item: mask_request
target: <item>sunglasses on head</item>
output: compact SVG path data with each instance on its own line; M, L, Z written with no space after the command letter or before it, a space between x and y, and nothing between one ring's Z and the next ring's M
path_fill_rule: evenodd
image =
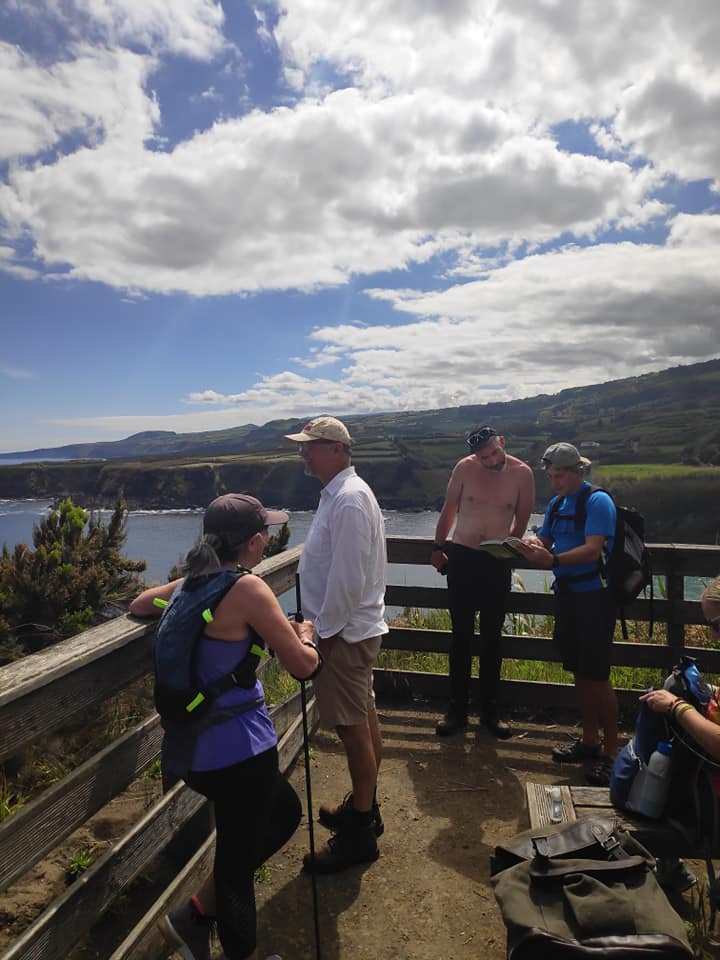
M467 439L467 443L471 449L474 449L482 446L494 437L498 435L496 430L489 426L485 426L470 434Z

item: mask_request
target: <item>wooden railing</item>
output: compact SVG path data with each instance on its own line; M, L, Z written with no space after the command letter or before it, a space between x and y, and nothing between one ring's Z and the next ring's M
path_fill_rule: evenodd
M124 911L131 920L123 941L112 946L105 955L120 960L140 957L140 944L169 905L185 898L210 869L214 839L206 800L182 784L177 784L143 815L139 822L74 882L1 954L2 960L61 960L162 851L166 851L181 828L195 839L196 850L161 897L140 917L128 906ZM44 743L50 735L152 670L152 641L156 622L121 617L0 669L0 763L16 756L33 743ZM0 823L0 894L150 767L159 758L162 732L157 715L152 715ZM302 745L302 726L298 693L270 711L279 737L280 764L284 771L291 765ZM257 569L277 595L293 586L300 547L266 561ZM310 724L316 723L313 700L308 707Z
M151 907L140 914L126 907L128 926L104 955L113 960L141 957L157 918L191 891L210 868L213 845L212 830L204 799L180 784L169 790L124 837L95 863L1 954L0 960L61 960L171 842L184 825L195 824L196 848L171 885ZM0 762L15 756L149 672L155 623L123 616L0 670ZM0 824L0 892L6 889L155 762L159 755L162 733L157 716L152 715ZM699 657L705 672L720 673L720 651L685 648L685 625L703 622L698 603L684 598L684 576L710 578L720 572L720 547L661 544L651 546L654 572L665 580L664 595L652 601L638 600L627 611L628 620L653 620L667 629L663 643L616 643L614 661L617 665L668 668L684 650ZM573 702L571 686L504 680L499 693L503 702L560 706ZM271 711L280 741L281 764L286 770L303 744L298 695ZM393 627L383 646L387 649L448 653L449 632ZM388 586L387 605L399 607L445 608L445 581L438 577L438 587ZM504 657L555 662L559 659L550 638L509 634L502 639ZM263 563L259 571L278 595L292 588L301 548L294 548ZM388 562L427 565L431 541L427 538L387 538ZM510 613L553 615L552 595L534 592L513 592L509 604ZM412 690L424 697L447 695L447 678L441 674L409 673L404 674ZM377 690L392 684L394 671L376 670ZM638 694L621 690L622 698L635 700Z
M666 635L662 642L622 642L614 644L613 664L618 666L659 668L667 671L683 652L698 657L705 673L720 674L720 650L696 649L685 646L685 626L704 622L699 602L685 599L684 578L690 577L712 578L720 573L720 547L703 545L649 544L654 575L662 579L663 587L652 600L640 598L625 609L627 621L655 622L654 636ZM515 680L502 680L498 697L503 703L561 707L574 705L574 691L571 685ZM449 653L450 632L393 627L382 645L385 649ZM502 640L502 658L548 662L561 662L551 637L508 634ZM444 585L436 587L388 586L385 602L391 606L429 609L446 608L446 590ZM431 542L428 538L387 537L388 563L428 564ZM552 616L554 607L553 594L514 590L507 605L510 614ZM413 691L424 697L445 697L448 693L447 678L437 674L407 673L405 677ZM624 706L637 706L637 692L619 690L619 699ZM381 692L390 682L387 672L379 671L376 675L376 689ZM517 569L532 569L531 564L517 563ZM476 651L479 655L479 640L476 636Z

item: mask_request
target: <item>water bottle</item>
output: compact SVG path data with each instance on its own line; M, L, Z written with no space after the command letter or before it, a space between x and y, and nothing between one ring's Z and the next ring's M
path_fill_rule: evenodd
M634 800L634 809L649 818L658 819L662 816L666 804L670 781L671 750L672 746L669 742L660 741L651 756L645 770L640 795Z

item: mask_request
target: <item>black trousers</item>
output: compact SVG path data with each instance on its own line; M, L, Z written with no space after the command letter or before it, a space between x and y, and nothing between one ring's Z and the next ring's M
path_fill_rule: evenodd
M217 904L218 935L228 960L245 960L256 948L256 912L254 886L254 872L287 842L297 828L301 818L301 804L295 791L278 769L277 749L272 749L235 765L217 770L191 773L187 779L190 787L213 801L217 831L214 870Z
M473 638L476 612L480 613L480 668L479 673L481 705L481 712L493 712L495 708L502 660L500 650L502 631L511 584L511 568L508 562L491 556L483 551L454 544L449 546L448 563L448 600L452 626L452 636L449 661L450 685L450 707L463 714L467 712Z

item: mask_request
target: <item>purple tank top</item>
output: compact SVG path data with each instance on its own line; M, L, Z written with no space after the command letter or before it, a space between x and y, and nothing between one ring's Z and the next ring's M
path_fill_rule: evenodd
M214 770L233 765L267 750L276 745L277 739L273 725L264 701L258 707L250 709L211 726L198 735L191 769L197 771ZM251 641L229 642L203 636L198 643L197 654L197 672L200 685L204 685L231 671L247 652ZM211 707L214 711L263 698L264 692L261 682L257 679L255 685L249 689L235 687L220 695ZM172 745L166 736L165 749L172 767Z

